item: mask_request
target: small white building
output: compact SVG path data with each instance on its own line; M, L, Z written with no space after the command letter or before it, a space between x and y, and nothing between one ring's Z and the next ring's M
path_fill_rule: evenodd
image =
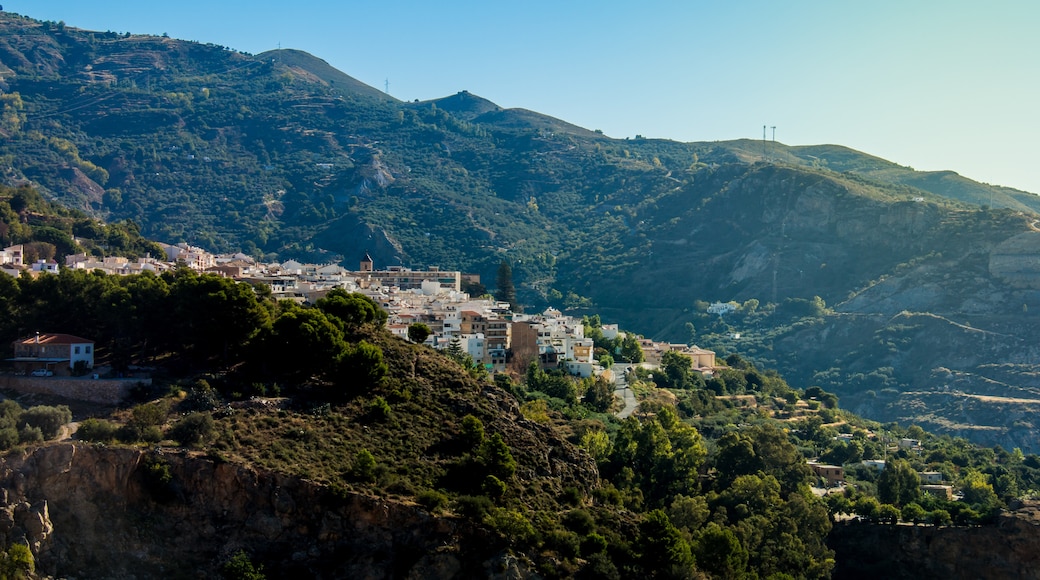
M0 265L17 267L19 268L23 266L23 245L15 245L3 249L0 253Z
M735 311L737 307L735 303L729 302L725 303L719 302L715 302L708 306L707 311L710 314L715 314L721 316Z
M59 270L59 266L57 262L53 260L48 260L40 259L32 265L32 271L40 273L57 274Z
M880 460L873 459L869 460L862 460L862 464L879 472L883 471L886 464L885 460Z

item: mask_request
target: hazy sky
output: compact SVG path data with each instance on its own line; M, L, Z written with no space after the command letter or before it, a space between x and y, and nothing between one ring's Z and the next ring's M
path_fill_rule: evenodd
M793 145L833 143L847 146L921 170L951 169L976 180L1039 193L1040 87L1040 1L880 0L849 2L840 0L532 1L381 0L283 1L0 0L5 10L86 29L158 34L218 44L254 54L279 47L305 50L366 83L404 99L432 99L467 90L503 106L528 108L616 137L640 135L690 141L761 138L763 125L776 126L776 140Z

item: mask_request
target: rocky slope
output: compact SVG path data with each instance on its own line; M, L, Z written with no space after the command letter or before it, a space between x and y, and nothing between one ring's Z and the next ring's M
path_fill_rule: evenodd
M245 549L255 562L263 563L270 577L347 578L401 577L420 578L492 577L523 572L503 553L504 541L462 519L433 516L415 505L357 494L334 494L324 487L297 478L253 470L172 450L148 451L65 442L6 457L0 467L0 487L5 491L0 506L0 534L4 543L26 539L36 555L38 572L52 576L102 578L194 578L213 575L233 553ZM157 484L148 467L158 461L173 475L168 485Z

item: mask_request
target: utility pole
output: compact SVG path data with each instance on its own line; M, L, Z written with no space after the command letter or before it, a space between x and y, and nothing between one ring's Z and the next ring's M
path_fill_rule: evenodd
M775 134L776 126L771 126L772 132L772 140L775 144Z
M385 81L385 93L389 95L389 84L388 77Z

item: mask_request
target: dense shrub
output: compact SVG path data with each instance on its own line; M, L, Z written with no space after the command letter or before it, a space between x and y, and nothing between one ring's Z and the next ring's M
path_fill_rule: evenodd
M263 572L263 565L254 565L247 554L242 549L236 553L226 562L221 566L221 576L226 580L265 580L266 576Z
M22 443L33 443L42 442L44 439L43 433L39 427L32 426L25 424L19 431L19 441Z
M434 490L425 490L416 495L416 502L430 512L435 513L441 512L448 504L449 498L444 493Z
M13 427L0 428L0 450L7 450L19 443L19 435L18 430Z
M23 412L19 421L33 427L38 427L45 439L53 439L60 433L62 426L70 422L72 418L71 411L68 406L60 405L55 407L49 406L35 406Z
M117 425L109 421L95 418L88 418L80 423L76 433L79 439L86 441L101 442L108 442L116 439L119 428Z
M170 431L169 436L181 444L188 447L195 446L212 437L215 429L212 416L208 413L196 412L186 416L176 423Z

